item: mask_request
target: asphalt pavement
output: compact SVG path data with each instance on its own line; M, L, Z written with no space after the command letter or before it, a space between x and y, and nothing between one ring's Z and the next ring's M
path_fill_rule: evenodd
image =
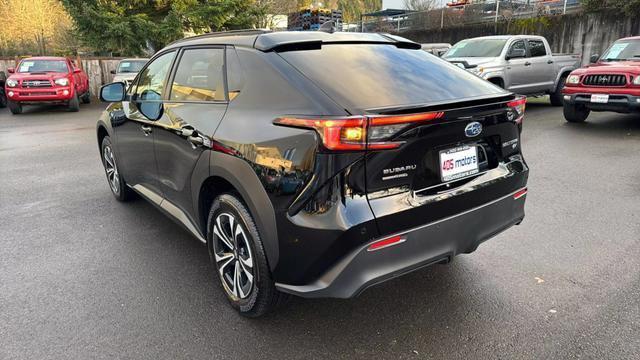
M205 246L142 199L123 205L112 198L101 166L94 127L103 105L83 105L78 114L51 107L27 108L25 114L13 117L7 109L0 109L0 359L301 359L324 358L402 359L631 359L640 355L640 115L593 114L586 124L566 124L560 110L536 99L528 105L523 134L524 155L531 169L525 221L484 244L474 254L458 256L451 264L426 268L370 289L356 299L293 299L289 306L259 320L240 317L229 306L214 275Z

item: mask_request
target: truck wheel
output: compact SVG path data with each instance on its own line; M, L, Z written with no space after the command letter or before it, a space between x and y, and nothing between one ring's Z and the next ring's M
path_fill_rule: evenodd
M550 94L550 102L552 106L562 106L563 104L563 99L562 90L564 87L567 78L566 74L559 79L558 83L554 92Z
M7 100L6 96L4 92L4 89L0 89L0 108L5 108L7 105Z
M233 193L224 193L215 199L209 213L207 229L208 248L218 277L229 302L240 314L249 317L258 317L281 305L289 296L278 291L275 287L260 236L252 216L241 200Z
M89 104L91 100L90 93L88 90L81 98L82 103L85 104Z
M68 111L73 112L78 112L79 110L79 101L77 93L75 93L73 98L70 101L69 99L68 107Z
M563 110L564 116L567 122L576 123L580 123L585 121L590 114L590 110L585 107L580 105L570 104L565 103Z
M9 100L8 99L7 104L12 114L16 115L21 114L23 109L21 103Z

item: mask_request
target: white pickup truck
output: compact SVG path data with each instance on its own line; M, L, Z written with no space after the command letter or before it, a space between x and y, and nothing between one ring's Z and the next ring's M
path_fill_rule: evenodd
M534 96L549 94L552 105L562 106L562 96L561 92L565 81L570 72L579 67L581 61L579 55L571 54L553 54L545 37L529 35L506 35L504 36L491 36L468 39L458 42L445 54L443 58L507 90L520 94Z

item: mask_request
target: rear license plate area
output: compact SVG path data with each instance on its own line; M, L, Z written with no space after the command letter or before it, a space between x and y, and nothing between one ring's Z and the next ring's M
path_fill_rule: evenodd
M459 146L459 147L443 150L439 152L440 176L442 182L449 182L462 179L479 173L479 167L478 146Z

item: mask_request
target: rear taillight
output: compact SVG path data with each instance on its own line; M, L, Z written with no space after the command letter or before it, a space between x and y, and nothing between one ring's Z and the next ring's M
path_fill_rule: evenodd
M512 121L518 124L521 124L524 118L527 97L523 96L518 96L515 100L508 102L507 105L509 108L507 115L510 121Z
M325 147L330 150L337 150L348 151L369 149L373 150L394 149L400 147L403 142L390 140L397 134L411 125L441 118L445 114L441 112L431 112L431 113L391 116L358 116L342 118L311 118L283 117L275 119L274 124L278 125L311 129L316 130L320 136Z

